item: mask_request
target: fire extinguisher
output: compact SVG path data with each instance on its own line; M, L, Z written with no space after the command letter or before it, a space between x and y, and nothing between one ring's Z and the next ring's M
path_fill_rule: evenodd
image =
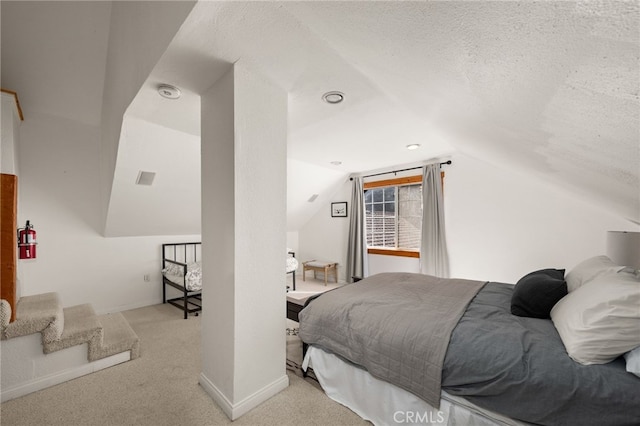
M24 228L18 228L18 235L19 259L36 259L36 247L37 243L36 238L36 232L33 228L33 225L31 225L28 219Z

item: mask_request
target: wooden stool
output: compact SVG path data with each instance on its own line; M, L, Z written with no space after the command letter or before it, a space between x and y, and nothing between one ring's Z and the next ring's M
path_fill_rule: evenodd
M329 271L333 271L334 278L336 283L338 283L337 272L337 262L316 260L309 261L303 262L303 281L305 281L306 271L311 269L314 273L314 280L316 277L316 272L320 271L324 273L324 281L325 287L327 284L327 278Z

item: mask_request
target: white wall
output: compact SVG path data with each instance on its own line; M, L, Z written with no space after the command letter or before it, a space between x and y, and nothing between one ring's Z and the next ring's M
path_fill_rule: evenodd
M104 234L109 237L157 235L171 231L170 234L201 234L201 202L200 137L188 134L128 115L123 120L122 134L118 150L118 162L114 174L114 180ZM137 185L136 181L140 171L156 172L153 185Z
M0 108L1 123L0 130L0 173L16 175L20 182L19 173L19 157L20 135L20 126L21 122L18 111L15 96L4 92L0 92L1 103ZM16 302L22 296L22 271L21 264L18 262L16 266ZM20 194L18 193L18 204L20 204ZM21 183L18 182L18 189Z
M28 218L34 225L38 236L37 259L18 261L22 273L21 292L22 296L52 291L58 292L65 306L91 302L98 313L116 311L160 303L162 295L160 268L160 245L164 242L199 240L199 235L113 238L104 238L99 231L100 227L99 128L51 116L31 114L21 127L18 222L23 224ZM143 281L146 274L150 275L150 282Z
M295 232L308 222L317 212L317 206L331 201L332 197L341 188L345 181L347 173L342 170L336 170L331 168L319 166L291 158L287 158L287 231ZM307 201L313 197L317 197L311 202Z
M543 268L564 268L568 270L586 258L606 253L606 230L640 230L640 226L610 214L593 204L589 204L565 191L554 187L547 182L507 169L499 169L492 165L465 155L452 155L453 165L443 167L446 175L444 189L447 235L452 277L509 282L513 283L528 272ZM316 257L329 257L342 263L346 262L348 223L343 223L329 217L327 204L326 212L322 208L299 232L301 260ZM369 255L369 274L395 271L418 272L418 260L391 256ZM350 182L347 181L335 200L350 199Z
M610 230L639 230L638 226L620 217L614 216L593 204L589 204L567 192L548 183L505 168L501 169L465 155L455 155L451 166L447 166L445 182L445 201L447 230L452 276L473 279L514 282L527 273L540 268L563 268L568 270L586 258L606 253L606 232Z
M368 256L369 267L368 271L370 276L371 275L384 272L405 272L420 273L420 263L418 258L381 255L372 255L374 254Z
M286 241L287 249L293 250L296 254L297 257L297 255L299 244L299 233L297 232L287 232L286 237Z
M322 203L315 215L301 228L298 234L299 247L296 256L300 262L311 260L325 260L338 262L338 278L340 282L345 282L345 271L347 252L347 238L349 227L349 219L351 215L351 183L347 176L334 194L324 201L315 200ZM348 201L348 217L331 217L331 202L343 202ZM302 274L302 267L299 267L298 274Z
M0 108L1 119L2 125L0 129L0 173L18 175L18 157L19 135L19 127L21 123L14 96L4 92L0 92L1 101Z

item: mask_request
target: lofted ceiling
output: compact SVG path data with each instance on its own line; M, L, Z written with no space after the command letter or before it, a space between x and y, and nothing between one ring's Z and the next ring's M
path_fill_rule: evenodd
M640 14L638 2L561 1L553 2L224 2L200 1L195 6L127 110L119 151L128 153L116 166L115 176L130 176L157 151L146 136L166 127L174 144L192 144L199 134L199 96L237 61L241 59L289 93L288 186L288 230L298 230L332 195L350 173L378 170L462 153L544 179L634 222L640 223ZM109 28L109 3L81 2L14 3L2 1L2 86L18 91L25 114L37 111L98 124ZM114 179L111 207L127 205L144 219L149 199L131 196L131 179ZM125 227L126 208L110 208L111 235L131 235ZM184 96L175 102L158 97L157 84L166 82L181 87ZM320 95L332 89L345 93L345 101L337 106L323 103ZM171 176L171 191L181 190L175 176L157 159L157 177ZM182 186L195 192L200 181L192 175ZM185 229L163 222L169 233L181 233ZM146 235L158 232L141 226L131 228ZM421 149L409 152L405 147L415 142ZM314 203L306 202L312 194L320 194ZM63 92L70 104L59 102Z

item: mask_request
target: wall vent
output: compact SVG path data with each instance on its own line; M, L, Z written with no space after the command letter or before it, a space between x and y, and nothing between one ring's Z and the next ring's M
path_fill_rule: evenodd
M145 185L149 186L152 185L154 179L156 174L155 172L141 171L140 171L137 178L136 183L136 184L141 185Z

